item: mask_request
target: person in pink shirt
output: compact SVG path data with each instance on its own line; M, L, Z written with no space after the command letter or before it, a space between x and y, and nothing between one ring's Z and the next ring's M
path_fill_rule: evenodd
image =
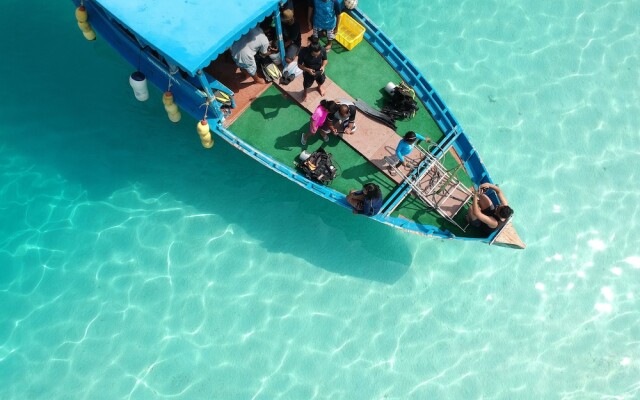
M303 146L307 144L307 141L310 135L315 135L318 130L325 122L330 110L335 109L336 105L335 101L324 100L323 98L318 106L312 115L309 126L309 132L303 132L301 139L301 143ZM328 140L328 137L325 139L326 135L325 133L322 140Z

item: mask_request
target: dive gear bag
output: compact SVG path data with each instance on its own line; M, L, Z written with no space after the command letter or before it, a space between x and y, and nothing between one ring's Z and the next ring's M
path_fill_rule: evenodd
M333 158L331 153L327 153L323 148L320 148L314 152L303 162L297 165L308 179L318 182L324 185L329 185L336 176L337 174L337 170L333 162Z
M386 105L380 110L395 120L400 119L411 118L415 115L419 108L416 100L415 99L415 91L404 82L402 82L395 87Z

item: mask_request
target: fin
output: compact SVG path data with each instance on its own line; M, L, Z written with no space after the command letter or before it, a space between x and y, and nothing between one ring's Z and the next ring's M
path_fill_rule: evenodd
M273 63L270 63L270 64L262 66L262 71L265 77L265 81L271 82L277 80L282 76L281 72L277 66Z
M296 76L288 71L284 71L280 79L280 84L283 85L288 85Z
M214 96L215 100L226 106L231 106L232 102L231 103L231 98L228 94L223 92L219 90L214 91Z
M393 119L387 115L375 109L360 99L356 99L355 105L360 111L374 119L391 128L395 131L397 128Z

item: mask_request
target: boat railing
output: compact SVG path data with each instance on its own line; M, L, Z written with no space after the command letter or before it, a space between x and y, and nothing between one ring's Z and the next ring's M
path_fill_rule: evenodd
M447 170L442 163L443 153L439 156L433 155L441 153L441 149L438 144L432 143L430 150L426 150L419 146L415 146L420 151L421 159L409 174L404 174L401 169L397 167L398 158L394 156L387 156L383 158L391 170L402 178L402 182L395 194L383 207L383 212L388 215L394 211L408 195L412 193L433 210L463 231L467 230L453 219L466 204L473 195L470 191L456 176L459 166L451 170ZM440 151L435 151L436 147Z

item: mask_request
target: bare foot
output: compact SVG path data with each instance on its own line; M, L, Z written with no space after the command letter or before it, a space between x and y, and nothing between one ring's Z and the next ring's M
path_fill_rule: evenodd
M256 76L253 77L255 83L264 84L267 82L262 78L256 75Z
M325 95L325 91L323 87L322 86L318 86L318 88L317 89L321 96L324 96Z

